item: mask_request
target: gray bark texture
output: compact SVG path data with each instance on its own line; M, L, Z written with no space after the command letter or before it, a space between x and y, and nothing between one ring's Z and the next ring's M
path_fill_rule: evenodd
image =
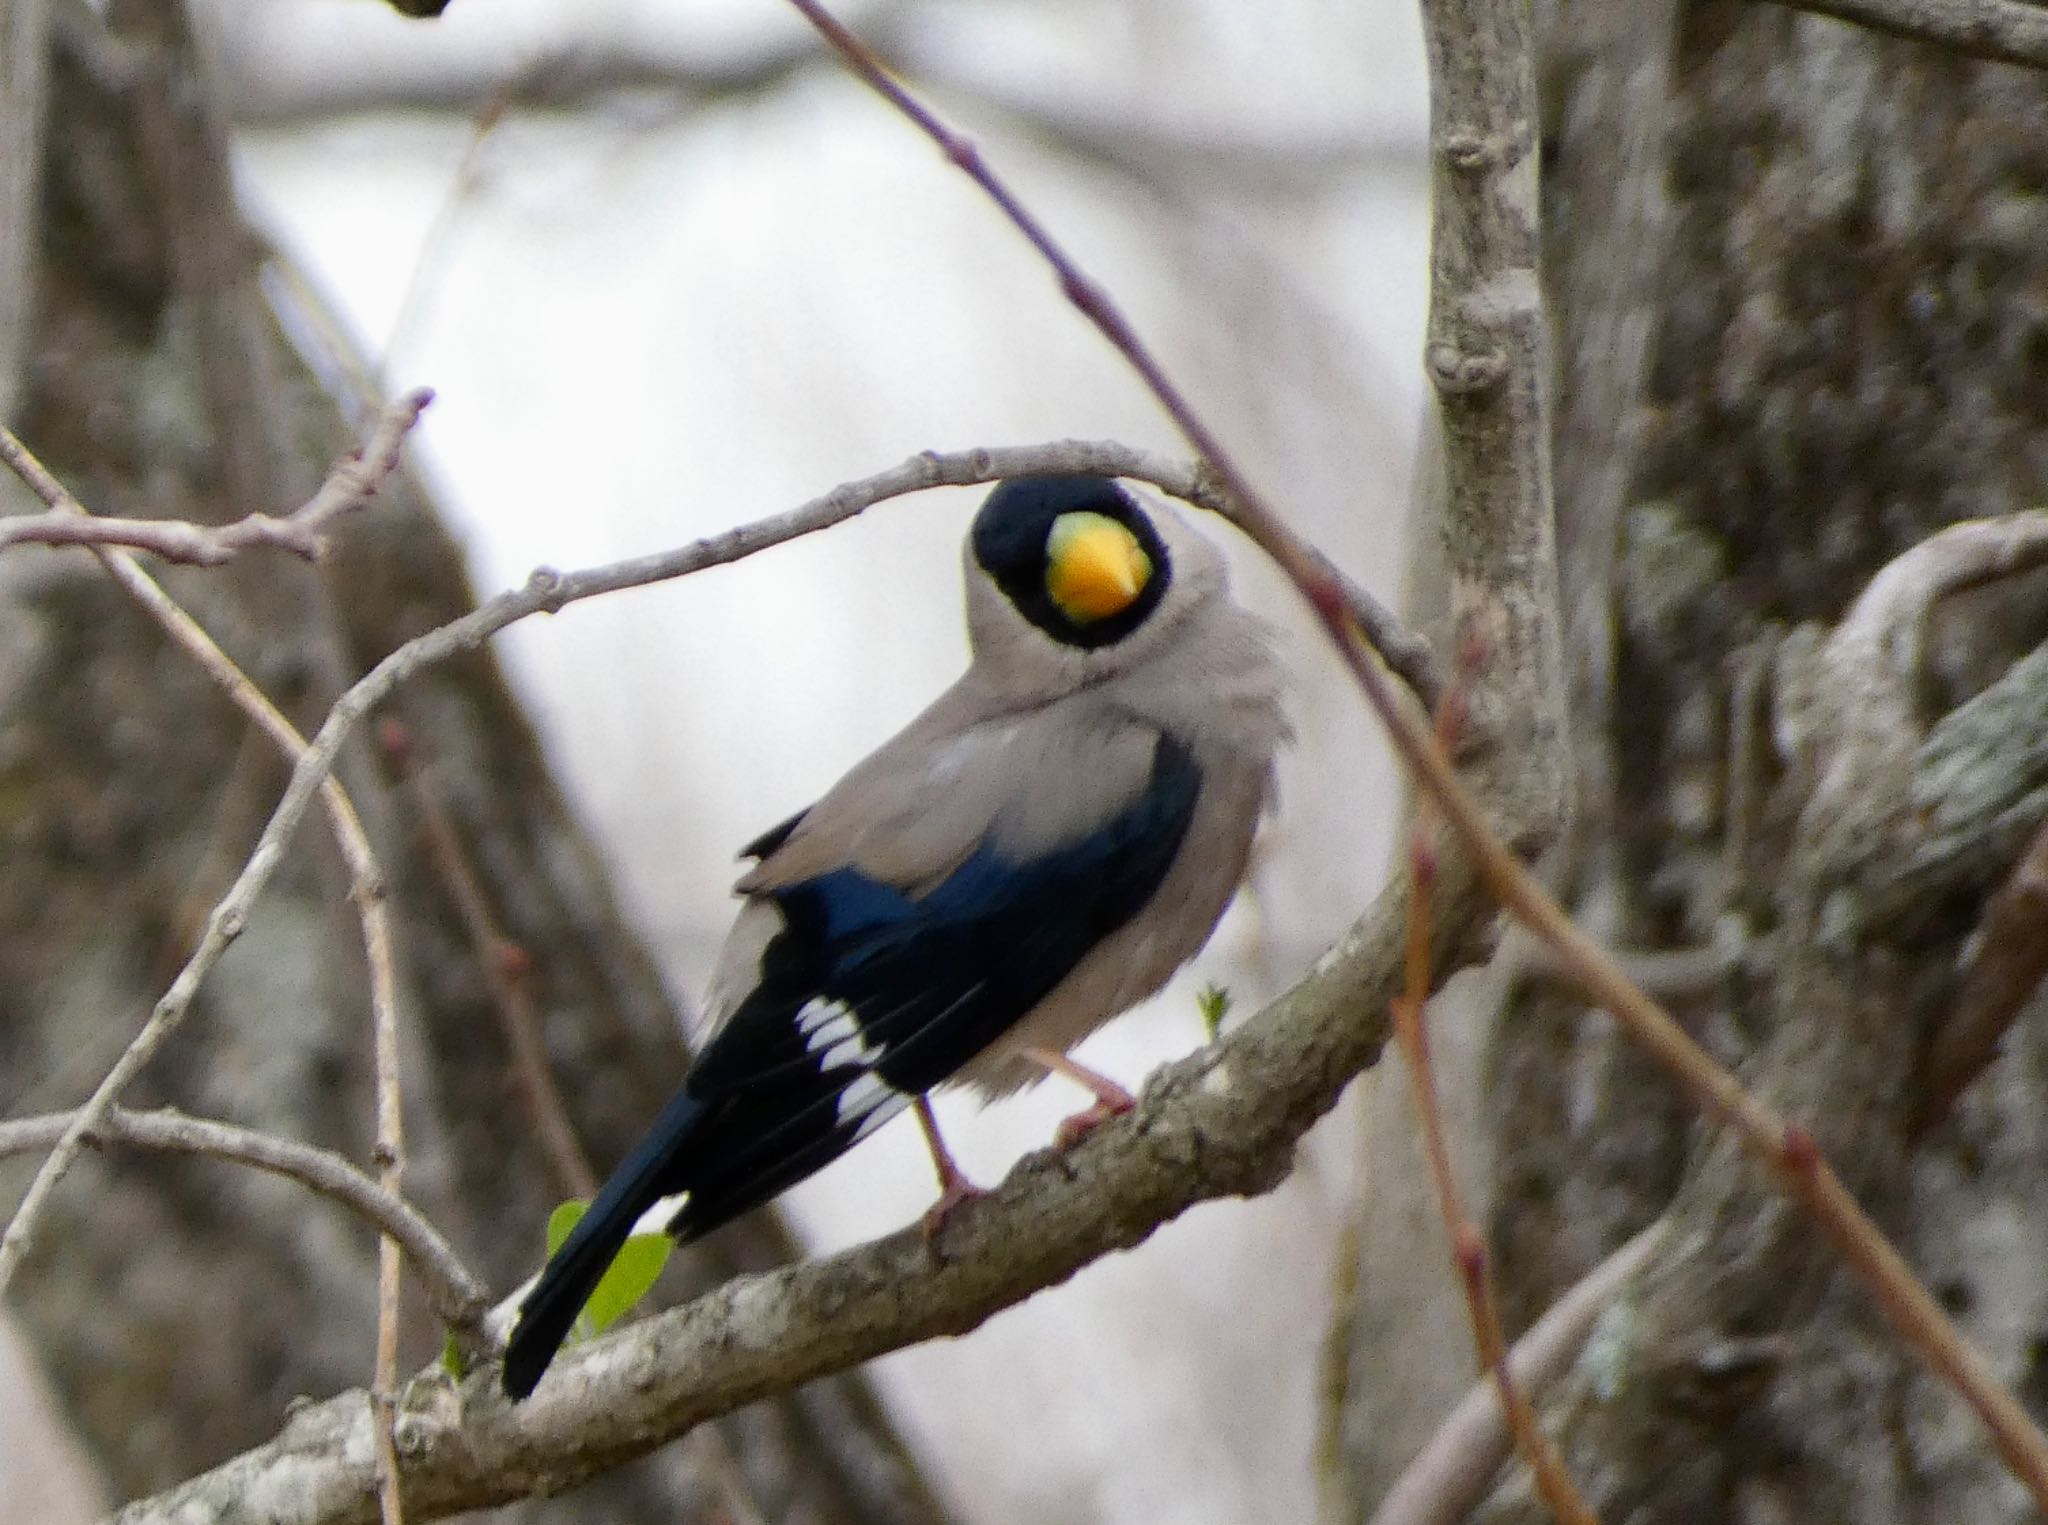
M2021 1012L1998 1057L1938 1123L1918 1126L1943 1067L1944 1038L1995 938L1973 934L2043 817L2038 758L2043 579L1935 574L1928 594L1900 599L1872 579L1944 526L2042 506L2048 479L2048 76L1745 0L1596 4L1552 14L1545 39L1545 261L1558 340L1557 497L1579 790L1575 836L1555 867L1581 916L1621 945L1652 951L1740 942L1726 976L1677 1006L1690 1029L1765 1099L1811 1130L1837 1169L2037 1418L2048 1413L2048 1036L2038 1000ZM1609 1522L2002 1522L2036 1517L1967 1410L1904 1349L1821 1235L1601 1017L1558 995L1525 989L1503 1008L1491 1051L1492 1237L1510 1323L1524 1326L1633 1232L1663 1216L1673 1230L1542 1409L1587 1500ZM1497 1522L1548 1519L1514 1463L1478 1516ZM1353 1499L1370 1505L1395 1462L1360 1442L1350 1456ZM1374 1352L1336 1350L1358 1373Z
M41 144L38 164L0 163L0 324L6 421L95 512L216 522L296 507L353 439L340 411L285 342L258 288L266 253L235 212L224 136L179 7L168 0L117 0L105 27L65 0L0 0L0 39L35 39L38 55L0 58L0 152ZM276 754L82 552L15 552L0 567L0 1045L0 1105L12 1116L75 1104L131 1036L262 826L284 774ZM292 1186L216 1163L108 1149L65 1180L12 1295L13 1308L117 1497L152 1492L276 1433L294 1399L363 1384L373 1356L375 1244L363 1225ZM663 1101L684 1060L681 1022L488 654L443 664L391 702L417 768L463 841L496 922L528 959L547 1046L575 1130L592 1158L614 1160ZM340 769L371 831L401 933L409 1193L494 1288L508 1289L538 1264L545 1215L565 1195L514 1077L511 1047L450 880L423 847L419 797L365 748ZM179 1035L127 1100L231 1119L369 1159L373 1111L361 935L324 822L302 830L289 862ZM305 731L344 684L397 645L471 606L464 568L416 478L401 473L318 566L259 551L226 568L166 574L166 585ZM921 1522L943 1515L857 1374L761 1403L573 1497L518 1506L504 1518ZM678 1259L677 1291L792 1258L792 1241L765 1215ZM431 1360L440 1339L414 1298L407 1308L403 1369ZM0 1189L17 1196L28 1168L14 1163Z

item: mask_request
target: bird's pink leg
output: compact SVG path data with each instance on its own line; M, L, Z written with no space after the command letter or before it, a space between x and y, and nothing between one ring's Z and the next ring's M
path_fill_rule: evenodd
M1049 1071L1063 1076L1086 1088L1096 1099L1092 1106L1063 1120L1055 1134L1055 1146L1063 1150L1072 1147L1109 1119L1132 1111L1137 1103L1131 1094L1113 1080L1081 1065L1063 1053L1050 1049L1030 1048L1022 1051L1026 1056Z
M957 1165L943 1141L929 1103L922 1094L913 1100L914 1109L931 1155L940 1186L940 1197L921 1219L922 1230L927 1240L935 1239L951 1212L963 1203L987 1195L986 1191L973 1183Z

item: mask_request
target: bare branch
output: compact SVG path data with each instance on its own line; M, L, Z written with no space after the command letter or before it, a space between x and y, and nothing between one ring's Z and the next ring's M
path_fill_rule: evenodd
M1423 1451L1416 1456L1384 1498L1367 1525L1455 1525L1469 1517L1514 1447L1495 1381L1483 1375L1456 1404ZM1515 1344L1507 1360L1515 1383L1539 1393L1576 1359L1594 1325L1638 1269L1660 1248L1668 1227L1660 1220L1628 1241L1571 1288Z
M2010 876L1985 909L1960 999L1932 1043L1927 1062L1929 1081L1915 1126L1918 1133L1938 1125L1961 1093L1995 1057L2001 1038L2048 975L2048 826L2041 827Z
M403 1250L436 1317L468 1347L481 1350L488 1293L427 1219L340 1155L307 1144L168 1109L140 1112L113 1107L87 1132L87 1144L116 1143L151 1150L209 1157L262 1170L294 1181L358 1215ZM30 1153L51 1148L76 1120L73 1112L0 1122L0 1158Z
M403 1099L397 1024L396 975L388 917L383 914L384 889L368 856L367 837L343 842L352 877L352 893L362 919L370 974L376 1102L376 1158L381 1188L394 1197L401 1195L404 1167ZM370 1402L375 1416L381 1525L404 1525L399 1464L395 1439L401 1276L399 1244L387 1236L379 1241L378 1308L374 1376ZM360 835L360 822L350 822Z
M18 545L123 547L152 554L168 562L209 567L224 564L246 550L259 547L278 549L314 561L324 550L326 533L336 520L365 506L397 466L403 440L414 426L433 393L420 388L384 409L361 453L338 461L318 491L300 508L285 518L255 513L231 524L215 526L174 520L101 518L88 513L9 431L0 427L0 462L12 469L49 508L44 514L0 518L0 551Z
M1721 988L1739 963L1743 952L1739 931L1726 940L1704 945L1665 949L1613 948L1608 951L1632 983L1660 1001L1672 1005L1700 999ZM1511 960L1510 977L1538 983L1560 993L1584 1000L1588 991L1576 982L1577 971L1558 957L1556 951L1517 930L1504 939L1503 956Z
M1425 1021L1427 997L1432 986L1431 953L1432 889L1436 855L1430 839L1434 818L1426 795L1419 799L1410 852L1413 889L1408 911L1405 987L1393 1003L1393 1023L1400 1044L1441 1220L1459 1275L1480 1367L1491 1376L1518 1453L1530 1469L1537 1492L1560 1525L1598 1525L1593 1514L1571 1480L1553 1442L1542 1429L1527 1396L1511 1369L1489 1270L1490 1256L1483 1236L1465 1208L1443 1126ZM1464 720L1465 690L1462 682L1451 689L1436 716L1436 744L1447 754L1455 751ZM1479 654L1469 641L1461 655L1475 659Z
M1917 678L1921 664L1920 649L1925 619L1935 602L1956 593L2029 570L2048 561L2048 511L2039 510L1951 524L1901 553L1874 576L1828 640L1828 659L1865 694L1878 685L1903 690Z
M1801 9L1825 15L1897 37L1933 44L1968 56L2040 68L2048 66L2048 8L2023 0L1779 0Z
M319 489L290 519L312 534L316 542L333 522L365 505L398 467L403 443L434 396L431 389L422 387L411 390L382 409L377 424L360 452L337 462Z
M1395 885L1307 979L1219 1042L1154 1074L1135 1112L1105 1123L1072 1151L1028 1155L988 1197L963 1206L949 1223L943 1260L915 1227L851 1250L729 1282L694 1302L565 1352L533 1397L514 1407L499 1395L495 1370L478 1371L451 1392L436 1372L424 1375L408 1392L398 1425L408 1510L423 1519L571 1485L740 1405L925 1338L962 1333L1112 1250L1130 1247L1198 1201L1266 1192L1289 1172L1295 1142L1382 1046L1385 1004L1399 989L1406 886ZM377 1517L365 1404L356 1392L304 1409L277 1438L213 1471L120 1512L122 1525L218 1518L231 1501L264 1498L274 1525L367 1525ZM1469 921L1475 908L1471 877L1449 864L1436 889L1443 922Z
M377 1076L377 1153L382 1186L396 1198L403 1170L402 1111L398 1072L396 972L382 878L354 803L336 780L325 776L319 787L348 876L365 943ZM0 1289L4 1289L32 1243L36 1222L90 1130L97 1126L131 1081L184 1018L204 969L240 931L245 913L229 916L217 908L192 959L72 1120L36 1174L0 1241ZM96 546L94 552L109 573L281 751L289 763L302 758L307 746L295 728L185 610L167 595L126 551ZM316 533L327 520L358 505L395 468L399 446L432 394L421 390L385 413L359 467L344 462L300 512ZM396 1385L399 1246L388 1238L381 1240L377 1386L386 1413L378 1449L389 1500L385 1525L402 1525L396 1514L397 1461L391 1433L388 1393ZM82 517L86 512L12 436L2 431L10 463L60 515ZM282 854L282 840L268 844L272 864Z
M545 1152L551 1159L560 1188L569 1196L592 1198L601 1184L574 1128L548 1060L535 1003L530 956L501 931L469 854L444 802L413 758L411 739L400 722L387 719L379 728L380 746L394 770L410 787L419 810L429 861L440 875L463 923L514 1057L514 1071Z

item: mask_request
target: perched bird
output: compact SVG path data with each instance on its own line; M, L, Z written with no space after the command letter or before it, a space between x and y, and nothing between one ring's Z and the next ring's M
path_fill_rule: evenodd
M941 1179L928 1230L974 1189L947 1155L924 1095L941 1082L967 1082L998 1096L1056 1071L1088 1087L1096 1102L1061 1127L1063 1146L1134 1103L1125 1090L1067 1059L1065 1051L1108 1019L1158 990L1205 942L1243 875L1256 823L1271 795L1273 755L1288 735L1267 627L1230 601L1221 556L1164 503L1104 477L1075 475L1004 481L978 510L963 554L972 663L952 687L810 807L746 846L741 908L712 979L710 1035L664 1113L620 1166L525 1297L504 1358L503 1386L516 1399L531 1392L619 1247L652 1208L678 1240L697 1238L809 1176L906 1107L916 1109Z

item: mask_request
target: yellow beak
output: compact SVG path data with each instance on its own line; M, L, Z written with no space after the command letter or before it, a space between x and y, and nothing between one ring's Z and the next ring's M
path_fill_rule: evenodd
M1128 527L1106 516L1090 512L1072 512L1055 519L1048 537L1046 586L1049 597L1068 617L1081 625L1121 613L1140 595L1153 573L1150 559Z

